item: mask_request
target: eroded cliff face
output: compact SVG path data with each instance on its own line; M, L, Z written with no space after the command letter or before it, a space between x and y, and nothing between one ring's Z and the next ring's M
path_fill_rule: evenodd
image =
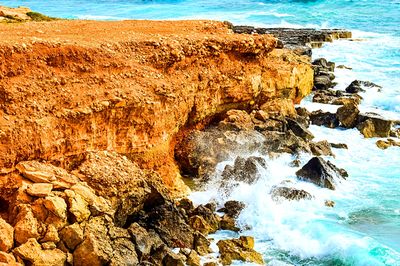
M313 72L306 57L300 57L287 50L275 49L277 40L269 35L234 35L225 23L210 21L133 21L111 22L76 21L54 21L45 23L30 23L0 25L0 168L2 175L10 175L20 161L35 160L44 160L72 171L81 163L87 152L106 150L126 155L142 167L157 171L170 188L184 194L186 190L179 177L179 170L174 160L174 147L181 137L194 128L203 127L216 116L220 115L231 109L260 109L270 112L280 112L286 115L294 114L293 103L299 101L312 90Z

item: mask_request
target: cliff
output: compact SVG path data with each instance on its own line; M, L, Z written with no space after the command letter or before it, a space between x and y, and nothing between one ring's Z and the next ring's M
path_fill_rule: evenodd
M286 115L294 114L293 103L299 101L312 90L313 74L308 57L300 57L286 49L276 49L277 40L269 35L246 35L234 34L225 23L212 21L131 21L109 22L89 21L53 21L44 23L31 22L23 23L0 24L0 171L3 176L11 174L20 161L43 160L72 171L82 162L87 153L105 150L125 155L143 168L157 171L168 186L180 194L186 190L179 177L179 170L174 160L174 150L176 143L192 129L204 127L216 117L222 115L231 109L260 109L270 112L281 112Z

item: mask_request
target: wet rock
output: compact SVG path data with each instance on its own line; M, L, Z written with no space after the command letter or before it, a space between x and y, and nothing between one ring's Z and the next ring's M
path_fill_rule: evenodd
M324 140L323 141L315 142L311 142L310 144L310 148L313 155L318 156L334 156L333 151L332 153L331 147L328 141Z
M190 252L187 256L186 264L189 266L200 266L201 264L200 257L196 251L192 250L190 250Z
M29 186L28 185L27 193L32 196L39 197L44 197L49 196L53 188L53 185L48 183L35 183Z
M190 214L190 216L198 216L202 218L207 223L205 224L206 230L204 230L210 232L208 233L213 233L219 229L219 216L214 213L215 211L215 207L210 209L203 205L200 205L194 209Z
M336 179L344 179L348 176L346 171L338 168L330 162L323 159L319 157L314 157L308 161L301 169L296 172L296 175L301 179L306 180L315 184L321 187L324 187L333 190L335 189Z
M220 225L220 229L224 230L228 230L232 231L237 232L241 229L236 226L236 222L234 218L233 217L226 214L221 218Z
M207 235L210 233L215 232L215 229L217 228L212 228L209 224L202 216L194 215L189 218L189 224L193 229L202 233L205 235Z
M203 256L208 254L212 252L212 251L210 247L210 242L204 235L199 232L196 232L194 236L194 239L193 248L199 255Z
M310 112L305 108L301 107L297 107L296 110L297 115L302 118L302 124L306 125L307 127L310 123L310 120L309 115L310 117Z
M219 249L221 263L224 265L230 265L234 260L238 260L256 263L257 264L263 265L265 264L261 254L254 250L254 238L246 236L242 236L238 239L224 240L217 241L217 245Z
M319 59L315 59L312 63L313 66L316 66L320 68L328 71L333 72L335 67L335 63L333 62L328 61L324 58L317 58Z
M359 117L359 122L361 122L357 125L357 129L363 134L365 138L380 137L389 137L393 121L387 120L380 116L381 115L371 113L368 113L364 114L360 114Z
M354 80L345 90L349 93L354 93L365 92L365 89L362 87L367 87L371 88L373 87L378 88L378 92L382 87L374 83L367 81Z
M396 141L392 139L388 139L386 140L378 140L376 143L377 147L384 150L384 149L388 149L387 148L395 146L400 147L400 141Z
M334 86L329 76L318 76L314 78L314 90L326 90Z
M258 180L260 176L258 172L258 167L266 167L266 163L264 159L259 157L252 156L246 159L241 157L237 157L235 161L233 166L227 165L224 170L222 174L223 179L228 180L232 180L246 183L251 184Z
M307 142L303 139L297 136L290 130L284 132L265 132L263 133L266 138L266 140L261 148L265 150L264 152L268 154L279 153L285 153L296 154L300 152L310 152L309 147Z
M295 135L300 137L307 141L308 141L314 138L313 134L304 126L292 119L288 118L287 120L288 128L292 130L292 131Z
M311 123L320 126L325 126L331 128L335 128L339 126L339 121L336 116L337 115L332 113L326 112L324 112L320 110L319 110L311 113L310 116Z
M338 65L337 68L342 69L352 70L352 68L344 65Z
M329 90L320 90L316 91L313 97L313 102L329 104L337 105L354 104L359 104L361 101L362 97L356 94L343 93L342 91L338 90L333 90L327 89Z
M232 200L230 201L225 202L224 206L225 207L218 210L219 212L223 212L229 216L235 218L237 218L242 210L245 208L245 204L244 203L239 201Z
M309 200L313 198L313 196L308 192L304 190L293 188L292 187L274 186L271 190L270 195L271 193L271 197L274 201L278 201L281 199L279 198L284 198L288 200L298 200L296 201L303 200Z
M30 238L27 242L16 248L13 251L15 255L26 261L29 261L32 265L36 265L57 266L66 264L67 257L65 253L58 249L43 250L40 244L34 238Z
M0 217L0 251L8 252L13 246L14 242L14 228L4 220Z
M358 120L358 116L360 112L355 104L348 104L338 108L336 115L340 123L343 127L350 128L354 128L357 124Z
M348 146L346 144L342 143L330 143L330 145L332 148L343 149L348 149Z
M333 208L335 206L335 202L331 200L325 200L325 206Z

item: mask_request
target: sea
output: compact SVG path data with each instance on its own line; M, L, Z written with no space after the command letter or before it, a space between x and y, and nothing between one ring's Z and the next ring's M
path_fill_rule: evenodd
M400 265L400 147L392 147L382 151L375 144L378 138L366 139L355 129L333 129L311 125L310 129L315 136L315 140L326 140L330 142L347 144L349 149L333 149L335 155L324 158L349 172L348 179L338 184L337 189L333 191L297 180L295 173L298 168L289 166L294 158L290 155L282 155L273 159L263 156L267 161L267 168L259 167L260 179L254 184L240 184L228 195L222 194L216 188L221 179L221 172L226 165L233 163L236 156L264 155L256 153L248 154L233 151L231 159L219 163L215 174L204 191L194 191L189 197L197 204L214 201L221 205L227 200L239 200L247 205L237 220L242 230L239 234L223 230L212 236L215 253L203 258L203 262L211 260L218 255L215 242L220 239L236 237L240 234L253 236L256 241L255 249L262 253L268 265L284 266L289 265L357 265L373 266L388 265L393 266ZM352 40L338 40L313 50L313 58L323 57L352 69L335 69L337 89L344 90L354 79L370 81L382 86L382 90L368 89L362 96L361 111L378 113L389 119L400 120L400 0L186 0L47 0L9 0L0 2L1 6L27 6L34 10L50 16L75 19L114 20L137 19L170 20L193 19L207 19L229 21L237 25L250 25L262 27L325 28L341 28L353 31ZM315 197L311 200L274 202L271 198L270 189L284 180L289 180L294 187L308 191ZM309 96L300 105L312 111L320 109L334 112L337 106L312 103ZM299 159L303 165L312 157L303 153ZM336 203L334 208L325 207L324 200L331 200ZM235 261L234 265L252 265ZM249 143L253 140L245 140L243 144Z

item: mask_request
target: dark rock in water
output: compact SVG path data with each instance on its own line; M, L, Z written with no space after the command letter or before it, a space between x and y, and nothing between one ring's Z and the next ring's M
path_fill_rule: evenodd
M365 92L365 89L362 88L362 86L371 88L373 87L378 88L378 92L382 87L372 82L366 81L355 80L344 90L349 93L354 93Z
M335 179L340 178L345 179L347 176L347 172L343 169L338 168L329 161L325 161L325 160L319 157L314 157L299 170L295 174L301 179L306 180L315 184L321 187L324 187L333 190L335 189Z
M290 187L287 187L273 186L270 193L271 194L271 198L275 201L279 201L280 198L284 198L288 200L301 200L303 199L308 200L313 198L313 196L309 193L307 191L294 188Z
M339 149L348 149L348 146L346 144L342 143L330 143L331 147Z
M314 78L314 90L326 90L332 87L333 87L333 85L331 79L330 80L329 76L318 76Z
M233 166L227 165L224 170L222 174L223 179L227 180L231 180L238 181L246 183L251 184L257 181L260 176L258 172L258 167L266 168L266 163L264 159L260 157L252 156L246 159L241 157L237 157L235 161Z
M392 139L389 139L385 140L378 140L376 143L377 147L384 150L385 149L389 148L390 147L400 147L400 141L396 141Z
M335 128L339 126L339 121L336 116L337 115L332 113L326 112L321 111L323 110L319 110L311 113L310 116L311 123L320 126L325 126L331 128Z
M289 130L285 132L275 132L267 131L263 133L266 138L263 148L265 149L265 153L284 153L297 154L300 152L310 152L308 144L305 140L295 135L292 131L293 130Z
M329 104L338 105L343 105L352 103L355 104L359 104L361 101L362 97L357 94L353 94L343 93L342 91L338 90L333 90L329 89L327 90L320 90L316 91L313 97L313 102Z
M344 38L351 38L351 32L339 29L324 29L320 30L312 29L275 28L257 28L249 26L233 26L232 29L235 33L248 34L271 34L278 38L282 42L277 44L277 47L282 48L282 47L290 49L296 52L297 54L311 56L311 47L318 47L318 44L324 42L330 42L335 39Z
M356 104L348 104L338 108L336 115L340 123L343 127L349 128L353 128L357 125L358 121L358 116L360 112Z
M304 126L295 120L288 118L287 120L288 128L292 130L295 135L300 137L307 141L308 140L310 140L314 138L313 134Z
M210 247L210 242L202 233L198 232L197 231L194 235L194 245L193 243L194 248L193 248L199 255L203 256L208 254L212 252L211 248Z
M328 61L324 58L319 58L315 60L312 63L313 66L317 66L320 69L327 71L333 72L335 67L335 63L333 62Z
M388 120L377 114L371 113L367 113L363 114L360 114L358 119L359 123L356 128L367 138L378 137L389 137L390 133L393 123L393 121L389 120Z
M222 208L217 211L222 212L223 212L229 216L235 218L237 218L242 210L245 208L245 204L241 202L233 200L232 201L228 201L224 204L224 208Z
M325 140L317 142L311 142L310 144L311 152L316 156L334 156L333 152L332 152L330 144Z
M326 200L325 202L325 206L333 208L335 206L335 202L331 200Z
M240 227L239 229L236 225L236 222L234 218L230 216L225 214L221 219L220 224L221 229L224 230L228 230L236 232L240 231Z
M352 70L352 68L344 65L338 65L337 68L341 69L345 69Z
M189 215L190 216L198 216L203 218L207 223L206 225L208 233L213 233L219 229L219 217L213 212L215 212L215 208L211 209L203 205L200 205L194 209Z

